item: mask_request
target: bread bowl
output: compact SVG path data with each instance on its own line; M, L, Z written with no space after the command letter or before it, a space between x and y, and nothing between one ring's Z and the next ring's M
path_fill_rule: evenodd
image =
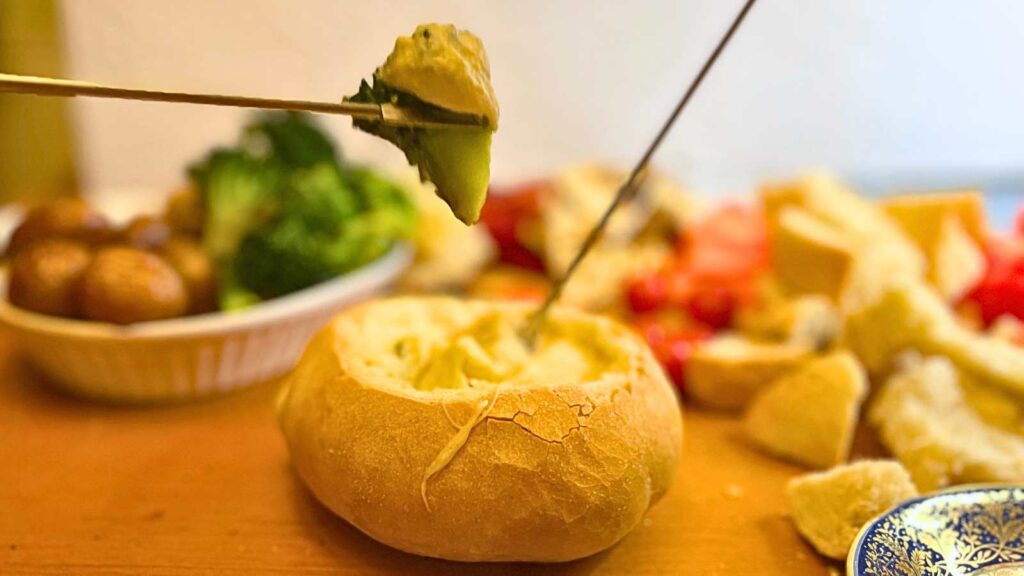
M344 312L313 338L277 402L279 419L296 471L322 503L369 536L405 552L459 561L515 561L560 562L591 555L614 544L640 523L649 506L664 494L678 465L683 424L673 391L646 345L628 329L609 319L565 309L555 310L531 352L515 331L531 309L525 305L438 298L405 297L371 302Z

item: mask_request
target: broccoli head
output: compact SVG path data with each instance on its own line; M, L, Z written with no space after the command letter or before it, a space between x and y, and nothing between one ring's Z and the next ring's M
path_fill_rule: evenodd
M277 211L278 199L276 189L281 173L265 162L242 151L229 149L219 149L210 154L203 162L190 168L190 175L201 195L204 206L203 245L208 255L217 262L232 257L243 237L269 219Z
M242 148L254 155L281 165L286 169L307 168L323 162L341 163L341 159L337 149L332 141L313 121L309 115L295 112L272 112L262 114L245 128L242 139Z
M293 175L276 218L247 236L239 247L233 266L233 274L239 285L263 298L271 298L299 290L352 270L380 257L392 247L396 239L409 236L415 221L415 211L405 194L393 184L366 171L343 172L332 164L321 164Z
M203 241L205 250L218 264L221 310L234 310L305 288L361 266L383 255L399 238L408 236L415 221L413 206L400 188L370 171L344 166L332 142L307 116L290 113L264 114L246 128L242 141L237 148L216 150L189 171L203 201L205 214Z

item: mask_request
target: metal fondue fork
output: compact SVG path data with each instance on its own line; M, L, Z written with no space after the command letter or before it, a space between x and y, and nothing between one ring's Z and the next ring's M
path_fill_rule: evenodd
M633 195L646 176L648 165L653 155L716 61L752 7L756 0L747 0L742 8L671 114L628 177L618 190L611 203L598 221L588 234L574 258L563 274L555 281L549 294L539 308L530 315L521 334L529 345L533 345L553 304L560 298L568 281L581 262L602 236L613 214L622 203Z

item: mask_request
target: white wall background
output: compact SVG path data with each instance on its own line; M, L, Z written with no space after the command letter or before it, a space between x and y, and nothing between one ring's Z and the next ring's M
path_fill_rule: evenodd
M71 74L81 79L145 87L330 100L351 92L389 52L395 37L426 21L453 22L482 36L489 51L495 87L502 106L502 126L494 141L494 181L513 181L541 175L566 163L598 158L626 164L634 162L741 4L740 0L557 1L535 0L338 1L334 0L63 0ZM658 165L697 185L717 189L739 188L751 179L822 166L865 179L882 174L932 174L988 178L1017 173L1024 164L1024 24L1024 3L1011 0L933 0L928 2L880 0L761 0L656 159ZM181 105L84 100L76 101L75 116L81 139L78 152L86 186L96 189L167 188L183 180L183 167L214 144L233 140L246 112ZM404 165L400 153L370 137L354 133L344 118L327 118L351 159Z

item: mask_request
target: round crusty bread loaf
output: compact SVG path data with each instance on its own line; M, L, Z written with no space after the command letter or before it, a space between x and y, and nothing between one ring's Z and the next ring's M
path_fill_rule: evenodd
M459 561L568 561L607 549L640 523L647 509L667 491L680 457L682 422L675 394L646 345L624 326L594 315L555 309L532 352L527 350L514 332L530 309L518 304L477 302L443 298L398 298L367 303L341 314L312 340L279 398L278 414L295 469L321 502L374 539L410 553Z

